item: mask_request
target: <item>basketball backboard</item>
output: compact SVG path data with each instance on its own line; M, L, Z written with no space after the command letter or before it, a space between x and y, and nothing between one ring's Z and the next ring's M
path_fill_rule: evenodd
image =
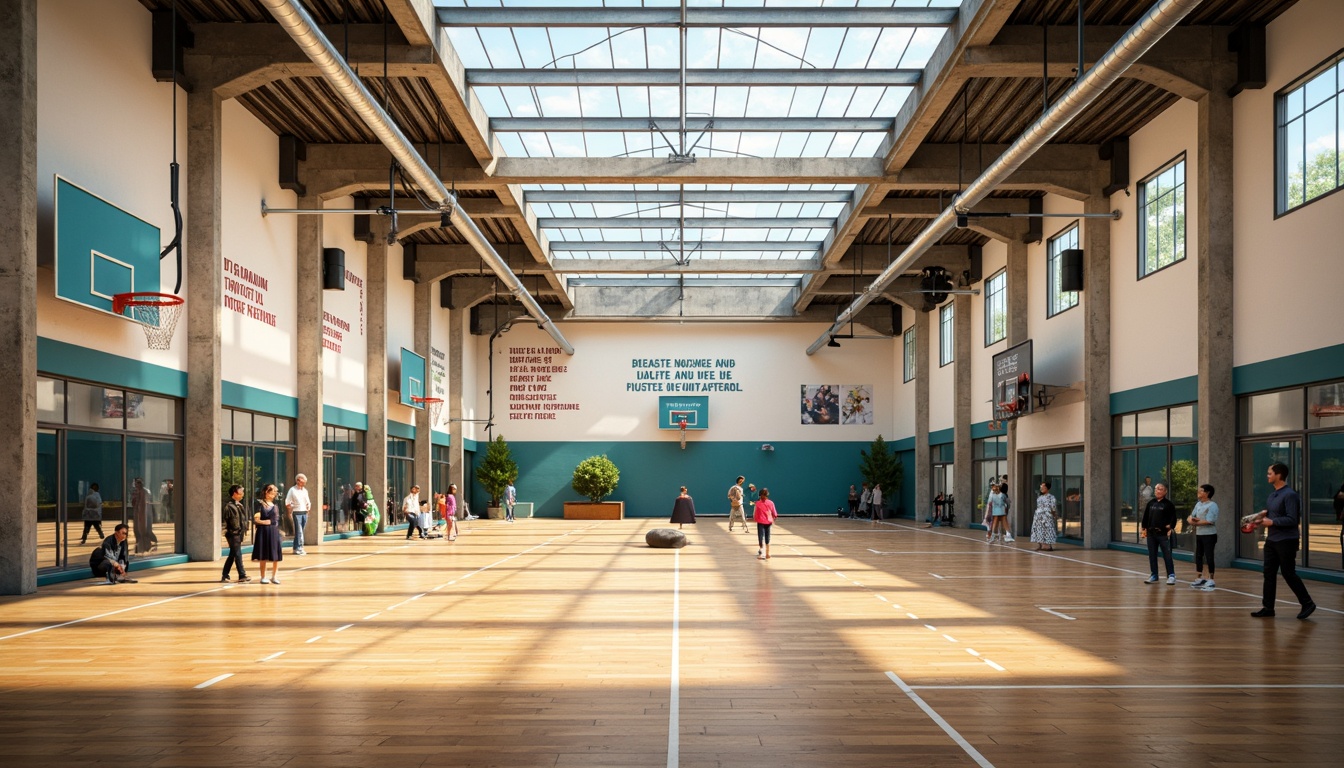
M63 178L55 176L55 232L54 265L56 297L70 302L112 314L113 297L119 293L140 292L160 292L160 229Z
M659 396L659 429L668 430L676 430L681 428L680 424L684 419L687 430L698 431L708 430L708 396Z

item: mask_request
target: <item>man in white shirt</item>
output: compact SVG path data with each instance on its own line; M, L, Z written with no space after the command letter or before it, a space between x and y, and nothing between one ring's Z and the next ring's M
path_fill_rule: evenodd
M426 539L426 533L420 524L420 514L419 485L411 486L410 492L402 501L402 511L408 523L406 539L410 540L414 532L419 531L420 539Z
M307 477L303 474L298 474L295 479L295 483L288 491L285 498L285 507L292 517L295 532L293 539L293 554L301 556L306 554L304 534L311 506L310 496L306 486Z
M871 520L873 525L883 518L883 496L880 484L875 484L872 490L871 499Z

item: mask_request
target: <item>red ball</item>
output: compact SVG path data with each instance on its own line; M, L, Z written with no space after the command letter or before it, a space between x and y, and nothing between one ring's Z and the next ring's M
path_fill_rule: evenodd
M1253 533L1257 526L1254 522L1246 522L1241 527L1241 532L1248 534Z

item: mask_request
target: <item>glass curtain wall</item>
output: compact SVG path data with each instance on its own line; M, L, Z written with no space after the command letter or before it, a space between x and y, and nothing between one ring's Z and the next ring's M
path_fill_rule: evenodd
M976 495L973 519L964 517L967 511L963 512L963 522L969 524L978 522L983 518L985 501L988 497L990 485L1007 473L1007 436L994 436L973 441L973 485ZM1010 492L1022 497L1010 484Z
M1036 491L1042 482L1049 482L1059 505L1060 513L1057 524L1058 536L1073 539L1081 539L1083 535L1084 482L1083 471L1084 464L1082 447L1031 454L1029 458L1030 472L1029 497L1034 500ZM1024 510L1015 519L1029 520L1029 510ZM1018 499L1025 495L1010 488Z
M324 425L323 460L325 481L322 490L323 523L326 534L350 531L354 529L352 505L354 482L364 482L365 470L365 432L331 425Z
M1196 408L1191 404L1116 416L1113 420L1113 487L1112 536L1114 540L1136 544L1140 543L1139 526L1145 506L1155 495L1155 487L1159 484L1166 486L1168 496L1177 508L1178 526L1172 539L1174 550L1194 551L1194 530L1185 522L1196 501L1196 490L1202 481L1199 475ZM1232 489L1215 490L1215 501L1230 503Z
M292 419L226 408L221 410L221 505L227 500L228 488L235 483L243 486L248 508L266 484L274 483L278 490L277 498L281 503L295 474L294 424ZM293 524L287 515L281 515L282 534L287 537L293 536Z
M431 472L432 494L447 493L447 488L451 481L449 473L450 459L449 447L434 445L431 449Z
M129 546L133 555L146 556L173 554L180 549L179 467L181 462L181 422L179 401L149 394L39 375L37 385L38 415L37 457L38 471L38 498L35 513L38 524L37 556L39 568L84 568L92 548L124 521L131 527Z
M1289 485L1296 489L1304 502L1300 562L1305 568L1344 571L1344 533L1341 529L1341 519L1344 515L1344 381L1322 384L1242 397L1239 410L1240 452L1237 509L1238 516L1262 510L1271 488L1265 478L1268 465L1279 461L1290 467ZM1238 534L1238 557L1256 560L1263 559L1263 528L1251 534Z
M406 522L400 505L414 483L414 444L412 440L390 436L387 441L387 474L388 478L387 499L387 507L392 513L385 516L386 524L390 525Z
M932 485L930 499L936 498L938 494L943 493L946 499L952 499L955 505L953 497L955 464L954 463L955 449L953 444L931 446L932 471L931 476ZM916 519L924 519L933 514L933 509L917 510ZM959 513L965 522L965 514L964 510ZM954 506L954 512L958 509Z

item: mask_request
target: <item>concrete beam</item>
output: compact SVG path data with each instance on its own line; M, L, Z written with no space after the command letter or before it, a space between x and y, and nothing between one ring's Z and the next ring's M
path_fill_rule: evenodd
M315 215L299 216L297 231L297 323L296 338L297 350L295 362L298 392L298 416L295 429L297 471L307 475L310 499L324 499L325 481L323 474L324 383L323 368L324 310L322 217ZM304 530L304 546L320 547L323 543L324 521L320 503L314 503ZM298 208L322 209L322 201L315 194L299 197Z
M415 436L413 442L413 465L411 482L420 487L420 499L431 501L431 512L433 493L443 490L432 486L432 427L428 409L422 409L415 413ZM431 304L434 282L421 282L414 285L413 312L413 339L414 351L424 357L427 367L434 358L431 347L433 309ZM436 396L428 384L432 377L426 381L425 396Z
M0 203L0 353L10 373L0 378L0 402L5 403L8 424L0 441L0 462L5 468L11 502L0 511L0 595L32 594L36 591L38 539L37 527L39 504L55 507L57 496L38 498L36 371L37 367L37 119L37 0L19 0L0 4L0 138ZM67 499L67 506L79 500Z
M1082 295L1083 324L1083 379L1094 384L1085 388L1083 407L1084 478L1085 490L1083 520L1084 548L1105 549L1112 539L1111 520L1113 475L1112 464L1112 428L1110 408L1110 387L1096 384L1111 381L1111 226L1105 221L1089 221L1083 226L1084 274L1084 291ZM1110 198L1101 194L1099 184L1096 193L1086 198L1084 213L1104 213L1110 211Z
M299 164L299 179L311 193L328 200L371 190L386 190L391 156L387 149L380 144L310 144L307 148L307 159ZM490 178L483 170L469 148L460 144L418 146L424 157L433 158L435 169L441 168L441 177L446 185L462 189L497 189L502 183Z
M914 470L915 496L915 515L917 520L921 512L926 513L932 509L932 477L930 435L930 381L929 370L931 366L929 352L932 348L933 312L918 311L914 314L915 340L915 465Z
M1007 246L1006 280L1007 338L1007 349L1028 339L1029 300L1028 285L1028 245L1022 242L1010 242ZM1007 424L1007 473L1010 480L1010 493L1016 493L1015 498L1023 500L1030 499L1033 489L1027 487L1031 479L1026 474L1025 462L1019 462L1017 451L1017 435L1018 425L1016 420L1010 420ZM1014 492L1014 488L1027 489L1025 493L1021 490Z
M383 511L379 526L380 533L393 520L393 511L383 508L388 491L387 480L387 414L388 408L387 271L389 246L386 241L387 222L378 217L371 224L372 241L367 245L366 305L367 309L366 358L366 409L368 424L365 443L365 485L372 488L373 497Z
M953 297L954 395L954 463L952 489L953 496L968 512L974 509L973 501L976 497L973 476L974 469L971 428L972 418L972 326L971 295L962 294ZM1009 518L1010 532L1015 528L1014 520L1030 519L1030 513L1020 507Z
M748 292L733 286L686 285L608 286L596 282L572 287L575 308L565 319L652 319L747 320L763 318L791 318L796 316L792 305L798 290L796 286L774 285L755 287Z
M456 276L451 279L450 294L450 307L452 311L468 309L477 305L486 300L499 295L499 284L494 276Z
M418 45L430 42L438 24L435 8L432 0L383 0L383 4L387 10L389 16L409 42Z
M760 183L775 181L799 184L816 183L878 182L884 180L880 160L869 158L702 158L691 164L672 163L663 158L624 157L620 158L518 158L502 157L495 164L493 181L517 184L590 183Z
M1138 62L1125 73L1125 77L1151 83L1184 98L1197 100L1210 89L1215 66L1235 63L1235 55L1227 50L1227 40L1232 28L1205 26L1180 26L1168 33ZM968 77L999 78L1040 78L1044 64L1051 78L1070 78L1074 76L1078 63L1076 27L1054 27L1049 29L1049 46L1042 61L1042 28L1035 26L1010 26L1002 28L989 45L967 47L957 65L958 71ZM1091 26L1084 30L1084 66L1089 68L1129 30L1125 27Z
M421 283L439 280L450 276L467 274L476 275L482 271L483 263L479 255L470 245L419 244L417 248L416 269L416 281ZM511 270L520 275L529 274L529 270L541 272L547 265L539 264L532 259L530 254L512 253L503 245L496 245L496 249L503 254Z

